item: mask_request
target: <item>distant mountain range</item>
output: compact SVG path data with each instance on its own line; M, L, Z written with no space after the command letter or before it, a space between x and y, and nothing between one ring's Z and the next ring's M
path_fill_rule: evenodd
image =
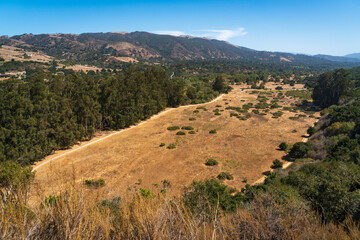
M356 63L360 63L360 53L353 53L355 54L351 54L343 56L339 56L325 55L321 54L315 55L313 56L322 59L324 59L337 62L341 62Z
M360 53L355 53L351 54L345 55L345 57L353 58L360 59Z
M182 36L178 37L166 35L161 35L145 32L111 32L109 33L58 34L41 34L37 35L27 34L19 35L11 37L4 36L0 37L0 44L15 46L33 51L40 50L51 56L79 63L83 63L102 66L116 62L143 61L153 61L157 62L164 61L217 59L228 59L245 61L250 62L265 62L298 65L330 65L336 62L343 62L349 65L356 65L360 60L355 61L355 56L349 57L335 57L324 55L311 56L302 54L295 54L278 52L258 51L251 49L234 45L224 41L190 36Z

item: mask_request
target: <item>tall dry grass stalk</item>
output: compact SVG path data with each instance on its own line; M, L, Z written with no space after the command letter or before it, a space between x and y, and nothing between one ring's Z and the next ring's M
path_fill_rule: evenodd
M121 199L116 198L112 200L104 201L102 189L88 189L82 184L76 184L74 180L68 187L66 191L62 192L55 198L45 200L44 195L41 202L34 203L30 206L25 203L25 198L15 198L2 196L0 217L1 221L0 234L0 239L360 239L360 232L358 226L349 220L342 225L322 224L318 218L300 203L292 201L285 204L278 204L268 195L260 196L249 204L233 213L222 213L215 207L214 211L210 211L210 216L189 212L180 198L168 198L165 194L158 193L153 196L144 197L137 193L130 194Z

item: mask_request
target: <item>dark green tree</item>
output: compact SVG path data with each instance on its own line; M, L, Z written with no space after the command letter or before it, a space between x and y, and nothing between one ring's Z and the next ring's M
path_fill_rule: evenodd
M349 78L349 72L343 69L338 69L333 72L324 73L320 75L317 81L317 85L315 87L313 92L313 96L314 104L323 107L328 107L335 104L338 104L340 99L347 96L351 95L354 89L354 85L353 81Z

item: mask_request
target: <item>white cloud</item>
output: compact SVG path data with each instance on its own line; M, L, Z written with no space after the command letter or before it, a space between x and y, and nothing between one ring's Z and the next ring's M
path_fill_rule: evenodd
M238 28L236 29L211 29L196 31L191 34L183 32L184 31L170 30L164 30L154 31L154 33L164 35L170 35L174 36L189 35L201 37L205 37L212 38L214 39L227 41L229 39L239 36L243 36L247 34L247 33L244 28Z
M244 28L238 28L234 30L229 30L225 29L219 30L214 29L208 30L204 30L204 32L208 32L203 35L205 36L214 38L218 40L225 40L225 41L231 38L238 36L243 36L247 34L247 33Z
M165 30L161 31L163 30L159 31L155 31L156 34L167 35L177 36L186 35L186 33L181 31L177 31L176 30L174 31L169 30L171 31L169 31Z

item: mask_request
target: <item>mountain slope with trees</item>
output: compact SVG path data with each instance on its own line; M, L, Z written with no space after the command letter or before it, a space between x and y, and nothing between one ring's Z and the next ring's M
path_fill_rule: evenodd
M120 33L109 32L111 33L97 33L69 34L42 34L38 35L26 34L9 37L4 36L0 38L0 44L11 45L31 50L40 50L51 56L79 63L90 64L103 67L111 65L111 63L124 61L123 58L129 58L135 61L154 61L159 62L163 61L194 60L225 59L238 60L249 62L279 63L289 65L326 65L336 67L353 66L357 63L341 63L301 54L297 54L274 52L258 51L243 47L236 46L223 41L216 40L197 37L183 36L178 37L166 35L161 35L144 32Z

